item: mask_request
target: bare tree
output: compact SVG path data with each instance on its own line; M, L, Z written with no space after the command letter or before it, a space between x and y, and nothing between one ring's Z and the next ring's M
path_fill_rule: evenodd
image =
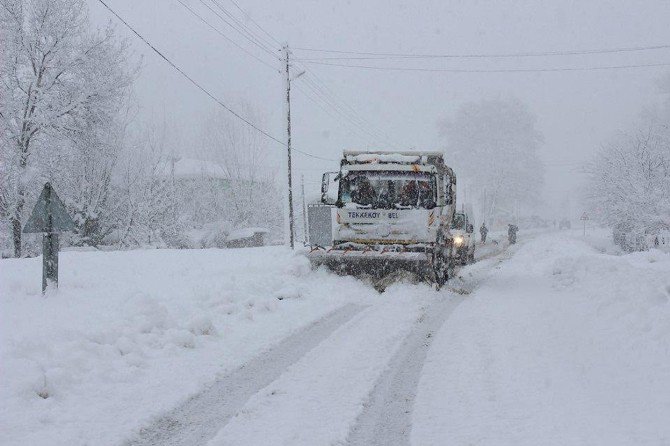
M2 96L0 104L0 122L3 139L3 173L5 193L2 200L3 212L10 220L15 255L20 257L22 248L21 229L26 211L26 198L38 181L48 175L54 160L68 158L64 152L83 148L84 141L96 140L95 149L103 151L110 147L100 137L113 135L110 124L115 121L127 95L135 70L128 68L129 51L126 43L118 39L111 28L100 31L90 31L85 0L0 0L0 19L3 27L2 40L3 63L0 72L2 83ZM109 169L105 169L102 182L107 182ZM90 171L89 178L99 178L98 172ZM103 162L111 163L106 154Z

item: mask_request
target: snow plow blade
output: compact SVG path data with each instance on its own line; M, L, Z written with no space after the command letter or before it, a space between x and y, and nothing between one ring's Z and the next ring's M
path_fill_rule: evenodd
M375 278L381 278L395 272L404 271L418 275L422 280L433 281L433 269L430 254L423 252L389 252L346 250L330 250L316 249L307 254L313 269L323 266L338 274L356 276L369 275Z

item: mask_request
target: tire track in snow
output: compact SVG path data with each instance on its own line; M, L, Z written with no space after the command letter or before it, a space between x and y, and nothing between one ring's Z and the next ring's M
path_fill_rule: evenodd
M347 444L351 446L394 445L409 445L412 408L423 364L435 333L465 297L450 293L429 305L424 311L415 328L405 340L377 382L363 411L357 420L347 439Z
M147 427L141 429L138 436L124 443L127 446L192 446L204 444L214 436L244 405L251 396L274 381L290 366L328 337L331 333L351 319L365 307L352 304L341 307L296 333L286 338L268 351L218 379L214 383L163 416Z
M464 267L459 271L457 279L448 284L450 291L432 302L424 311L415 328L405 340L389 364L386 370L379 378L362 412L359 416L347 439L347 446L360 446L390 445L397 446L410 444L413 406L423 365L435 334L463 300L483 282L491 271L511 256L511 252L504 248L499 251L483 256L474 264Z

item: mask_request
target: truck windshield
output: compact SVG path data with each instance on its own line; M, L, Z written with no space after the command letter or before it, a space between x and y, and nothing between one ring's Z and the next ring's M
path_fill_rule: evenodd
M362 206L377 208L433 208L436 204L436 188L434 175L428 173L418 172L351 171L341 179L339 201L344 205L351 203Z

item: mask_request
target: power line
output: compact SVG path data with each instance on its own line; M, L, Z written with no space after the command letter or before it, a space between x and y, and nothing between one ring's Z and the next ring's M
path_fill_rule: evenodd
M308 157L321 160L335 162L339 163L340 161L339 159L335 159L314 155L310 153L300 150L296 149L293 146L292 151L296 152Z
M203 5L234 30L241 34L246 39L274 58L279 59L276 53L276 49L271 46L273 45L266 46L267 44L261 41L252 33L242 23L215 0L210 0L213 4L234 22L237 26L232 24L202 0L199 0Z
M267 36L272 40L279 46L283 44L276 39L259 24L253 19L251 15L246 12L245 10L240 7L238 3L234 0L230 0L233 5L249 20L257 27Z
M375 126L361 115L350 105L330 89L323 80L312 71L307 74L312 75L306 80L312 83L315 88L322 92L325 96L330 98L338 106L343 106L350 111L346 115L350 114L352 118L368 127L371 132L375 134L378 139L391 146L396 145L388 141L386 133L381 131Z
M328 100L332 101L335 105L330 107L337 108L342 107L348 109L348 113L345 109L345 115L356 121L359 126L368 127L364 130L369 134L373 134L372 136L390 146L396 148L394 144L388 141L386 132L381 131L373 124L356 111L356 109L335 93L332 89L328 87L327 83L312 70L307 71L307 82L312 84L312 88L316 88L322 93L325 98L324 101L328 102Z
M327 103L319 96L315 95L313 96L314 93L308 93L308 91L302 88L298 90L298 91L322 110L329 115L338 120L348 125L353 130L361 136L367 138L371 136L375 139L377 138L372 135L364 133L364 130L357 126L355 122L347 121L337 109L333 108L336 113L334 113L322 103ZM320 102L319 99L324 102Z
M303 63L330 66L363 69L385 71L402 71L425 72L469 73L521 73L544 72L567 72L590 71L601 71L640 68L661 67L670 66L670 63L661 63L639 64L580 67L555 67L549 68L511 69L465 69L409 67L387 67L366 65L350 64L342 64L326 62L308 61L303 61Z
M309 58L299 59L304 61L333 59L334 60L384 58L503 58L526 57L561 56L603 54L634 52L666 49L670 49L670 44L663 44L659 45L623 47L604 49L566 50L531 52L491 53L479 53L469 54L463 53L443 54L376 52L368 52L324 49L300 47L293 48L296 50L325 53L355 55L364 57L335 57Z
M260 42L267 47L272 49L276 49L274 44L264 37L259 35L254 32L241 20L222 5L220 1L216 0L209 0L213 3L227 16L237 24L247 33L252 36L256 40ZM244 12L239 6L235 4L236 7L241 10L242 14L249 18L249 15ZM276 42L278 47L283 46L275 40L277 39L270 38Z
M213 3L227 16L240 26L252 38L259 39L250 30L227 10L216 0L209 0ZM341 103L352 111L355 119L365 123L371 127L370 131L376 133L376 135L371 135L375 138L385 139L384 135L362 117L347 103L340 99ZM315 78L313 87L318 89L323 92L325 97L321 99L332 107L336 109L335 105L328 103L327 95L332 98L337 105L337 100L335 96L327 91L329 89L324 85L319 87L318 82L319 78L314 74L311 75ZM264 33L273 40L278 43L280 42L276 39L255 21L253 19L250 15L243 10L235 0L230 0L240 12L251 21ZM202 0L200 2L227 24L235 29L239 32L242 32L235 28L219 14L210 7ZM272 46L265 41L271 48Z
M368 136L373 138L373 140L383 140L380 136L376 134L371 130L366 127L352 116L342 109L338 104L333 102L323 93L319 91L318 86L311 83L306 79L305 86L307 87L328 106L334 110L334 111L351 125L363 132Z
M323 93L319 91L316 85L309 82L306 78L303 85L311 90L316 97L317 97L333 110L353 128L358 129L363 132L368 136L373 138L373 140L384 140L379 136L356 120L345 111L337 104L333 102ZM385 144L394 145L387 142Z
M223 108L234 116L242 121L252 128L271 140L285 147L285 143L259 127L252 122L245 118L229 107L197 82L186 73L182 69L169 59L152 44L146 39L110 7L102 0L98 0L103 6L160 57L192 84ZM338 161L333 159L323 157L299 150L293 149L296 152L309 157L329 161Z
M278 69L257 56L249 51L227 36L221 31L219 29L208 22L201 16L181 0L175 0L179 3L185 8L192 14L226 40L234 45L242 51L258 61L263 64L269 67L275 71L278 71Z

